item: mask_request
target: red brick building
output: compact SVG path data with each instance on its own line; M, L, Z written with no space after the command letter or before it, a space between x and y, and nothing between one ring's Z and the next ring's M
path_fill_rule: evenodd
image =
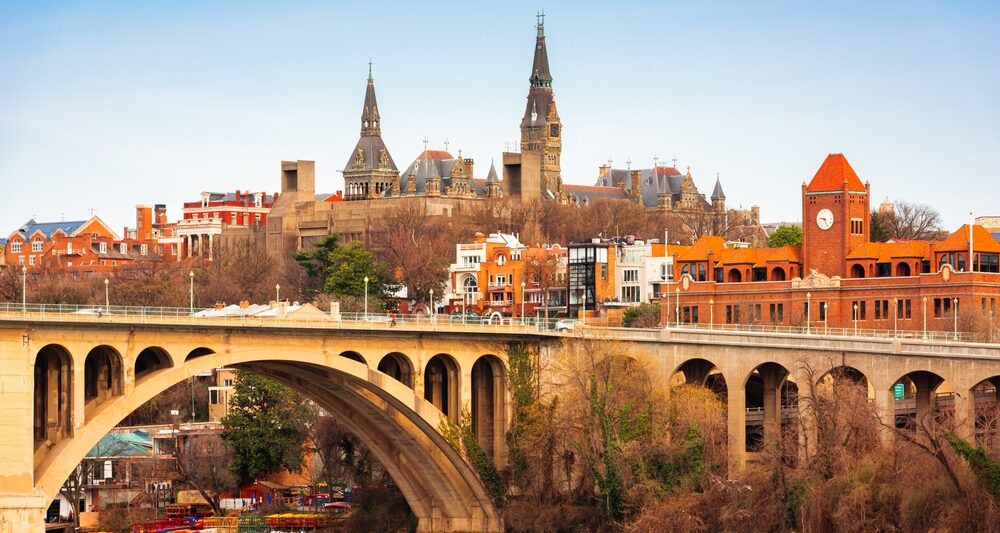
M830 154L810 182L802 184L803 245L769 249L728 247L721 237L705 237L674 257L675 283L669 285L670 298L661 298L661 319L662 323L735 324L757 324L819 328L846 328L921 331L952 331L961 315L979 316L994 324L1000 311L1000 242L981 226L964 225L942 241L870 242L870 184L861 181L842 154Z
M225 193L203 192L199 201L183 203L182 218L176 225L177 236L183 241L184 254L188 257L202 256L211 259L215 239L227 228L262 228L266 226L268 214L278 197L278 193L253 192L236 190L235 193ZM316 200L337 201L332 198L316 198Z

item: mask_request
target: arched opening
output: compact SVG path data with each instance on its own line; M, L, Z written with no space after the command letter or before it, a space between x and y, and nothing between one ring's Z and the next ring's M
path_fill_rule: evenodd
M471 412L473 433L478 443L491 458L498 463L498 453L503 445L503 436L505 408L506 375L504 364L494 355L485 355L476 360L471 371L472 401Z
M855 264L851 266L850 275L851 278L865 278L865 270L862 264Z
M123 365L121 356L113 347L102 345L94 348L89 352L85 360L84 385L85 417L89 418L92 410L110 398L123 394Z
M367 362L362 355L355 351L345 351L338 354L341 356L354 361L358 362L367 366Z
M748 376L745 382L746 436L746 451L757 452L763 450L765 446L775 445L779 443L783 433L783 426L791 427L791 419L797 416L798 389L795 383L789 381L789 371L783 366L777 363L769 362L757 366Z
M942 404L949 406L953 404L954 394L950 386L942 386L946 383L942 377L932 372L920 370L908 373L896 380L890 390L893 395L893 408L895 427L915 430L918 424L929 424L935 415L935 410Z
M214 351L208 348L204 347L200 347L193 350L185 357L185 362L196 358L201 357L215 353Z
M137 382L141 379L159 370L171 367L172 365L170 356L161 348L157 347L148 347L141 351L136 359L134 370L135 381Z
M970 389L974 398L976 444L982 447L992 454L1000 453L1000 440L997 435L1000 428L1000 376L993 376L982 381Z
M33 430L36 449L43 444L53 445L72 434L72 358L64 347L57 345L47 345L39 351L34 363L34 397Z
M404 384L412 389L414 385L413 380L413 369L412 364L407 356L399 352L392 352L383 357L378 364L377 370L391 377Z
M784 269L780 267L776 267L772 270L771 281L786 281L786 274Z
M742 274L739 269L733 269L729 270L727 277L727 281L733 283L742 282Z
M450 356L445 354L438 354L431 358L426 365L424 372L424 398L457 424L459 420L459 396L460 388L458 366L454 359Z
M911 276L911 269L909 264L904 262L899 262L896 267L896 271L895 275L901 277L907 276Z

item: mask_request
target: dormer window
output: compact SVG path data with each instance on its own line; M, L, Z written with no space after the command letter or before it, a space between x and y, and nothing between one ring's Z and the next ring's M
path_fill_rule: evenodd
M37 239L32 241L32 252L41 252L43 247L43 242Z
M22 252L22 249L23 243L19 241L16 241L11 243L11 251L12 253L16 253L18 254Z
M103 253L107 253L107 243L102 242L100 243L99 244L99 252L103 254Z
M120 243L119 246L119 252L122 254L126 254L127 252L127 245L124 243Z

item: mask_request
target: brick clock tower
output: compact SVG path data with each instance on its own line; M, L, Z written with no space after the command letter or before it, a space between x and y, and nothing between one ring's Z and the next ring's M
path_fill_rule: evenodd
M803 278L815 270L829 276L846 277L846 257L850 252L869 241L870 207L870 184L861 182L843 154L829 154L810 182L802 185Z

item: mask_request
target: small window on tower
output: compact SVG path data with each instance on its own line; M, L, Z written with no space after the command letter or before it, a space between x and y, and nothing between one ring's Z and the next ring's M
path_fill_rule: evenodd
M550 127L550 137L559 137L559 125L557 124L552 124Z

